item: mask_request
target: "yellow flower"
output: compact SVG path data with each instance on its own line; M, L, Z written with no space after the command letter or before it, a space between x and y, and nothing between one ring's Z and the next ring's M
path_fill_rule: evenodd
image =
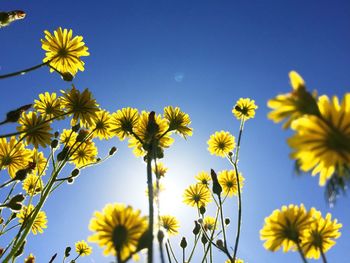
M87 256L91 254L92 252L92 247L90 247L84 240L80 240L82 241L79 241L75 243L75 249L77 254L78 252L78 255L83 256Z
M129 147L134 149L134 154L139 157L146 154L145 146L149 146L155 139L157 142L157 146L161 148L168 148L174 142L173 138L171 138L169 133L167 133L168 129L168 124L167 120L161 117L161 115L155 115L155 120L156 124L155 131L149 131L149 118L150 112L143 111L140 116L137 125L134 129L135 134L140 138L138 139L134 136L129 140ZM142 143L138 140L140 139Z
M301 169L306 172L312 170L312 175L320 174L319 184L324 185L329 178L336 172L338 168L349 165L350 161L350 93L347 93L340 106L337 96L333 97L331 102L327 96L321 96L318 103L322 118L308 115L298 119L292 123L292 128L297 132L287 142L292 149L291 158L296 159Z
M185 136L192 136L192 133L193 129L188 127L191 123L191 121L189 115L181 111L180 108L176 107L169 106L164 108L164 116L169 122L169 131L175 131L177 132L185 138L187 137Z
M99 138L100 140L104 139L108 140L112 135L110 131L111 123L111 116L108 111L102 110L101 110L96 113L97 117L93 120L93 125L91 126L91 130L94 130L94 136L100 137Z
M198 208L202 206L206 206L210 201L211 203L211 195L209 190L207 187L200 184L192 184L194 185L190 185L187 189L186 188L183 197L183 202L188 205L193 207L197 207Z
M49 62L50 66L54 67L57 70L62 73L69 73L75 75L79 70L84 72L84 63L79 57L85 56L89 56L88 48L86 47L82 36L76 36L72 38L73 33L72 30L63 29L60 27L52 34L46 30L44 31L45 35L45 40L41 39L42 47L46 51L46 56L43 60L43 62ZM53 73L53 68L49 70Z
M24 263L35 263L36 260L34 255L31 253L30 253L28 257L24 260Z
M124 108L112 114L111 123L111 128L110 132L115 134L120 140L124 140L126 137L130 136L134 128L137 124L139 119L139 114L137 109L132 108L128 107L129 108Z
M46 118L44 119L50 119L55 118L60 116L60 120L61 119L65 118L62 116L64 113L63 109L62 111L62 106L60 102L60 98L59 97L58 98L56 93L52 93L46 92L42 94L39 94L39 100L35 100L34 103L34 108Z
M72 155L70 161L72 162L78 167L84 166L95 162L98 152L97 148L93 142L88 141L84 142L80 145L80 143L76 143L81 146L76 146L79 148L74 148L72 151Z
M29 174L23 182L23 188L26 192L28 195L33 196L41 192L43 188L43 183L42 179L38 176L34 174Z
M40 211L37 215L36 219L35 219L31 228L33 234L36 235L39 231L39 233L43 233L43 229L46 228L47 228L47 219L46 214L44 211ZM28 217L34 209L34 206L32 205L27 206L23 206L21 210L17 215L20 224L23 224L23 222L27 221Z
M233 115L238 119L249 120L247 119L254 118L255 114L255 110L259 107L256 105L255 106L255 101L250 99L251 98L240 98L236 103L235 107L232 110Z
M216 230L218 227L218 223L217 221L215 225L216 218L215 220L215 218L210 216L206 216L203 220L203 227L205 230L209 230L210 231L214 230L214 225Z
M198 184L205 185L203 186L209 187L209 182L212 180L210 175L206 172L204 171L202 171L196 175L195 178L198 182Z
M292 121L301 117L302 115L307 114L319 116L319 110L315 98L317 94L311 94L306 90L304 81L299 74L292 70L289 74L291 85L293 89L292 93L282 94L279 95L273 99L269 100L267 105L273 110L268 114L268 118L272 120L276 123L278 123L286 119L286 121L283 126L284 129L289 128Z
M61 99L62 105L71 116L73 113L73 117L71 121L71 125L73 126L77 124L80 119L80 125L89 127L93 125L93 119L97 117L97 113L99 110L98 105L93 97L91 93L87 88L82 93L73 86L72 85L72 89L65 91L61 90L63 95Z
M176 217L169 215L164 215L160 217L160 224L167 232L170 236L173 236L178 234L179 233L178 230L180 226L179 223L178 219Z
M311 225L308 230L307 229L305 235L302 240L301 245L304 255L308 258L312 258L317 259L320 257L321 249L323 253L328 251L336 242L333 240L339 238L341 234L339 230L342 226L342 224L338 223L336 219L332 222L331 214L327 213L326 218L323 218L320 212L312 208L313 218L314 219Z
M30 150L24 148L24 144L22 142L18 142L14 136L12 136L8 143L6 138L0 138L0 169L8 169L9 174L13 179L17 171L21 169L27 168L27 167L31 160L31 154Z
M295 205L283 206L281 210L275 210L269 217L265 218L265 223L264 227L260 231L260 236L261 240L265 240L264 247L268 250L273 251L277 251L283 245L283 251L286 252L292 249L295 249L300 240L304 238L307 230L308 230L312 221L312 213L306 211L305 207L301 203L300 207Z
M166 168L162 162L157 162L156 166L153 166L152 169L153 172L158 178L163 177L164 177L168 169L169 168Z
M221 132L216 132L210 136L210 138L207 143L209 147L208 146L208 150L212 155L216 155L222 157L226 157L226 155L230 152L232 152L235 146L235 137L228 132L226 131L219 131Z
M17 130L23 133L22 137L25 137L27 144L33 144L35 148L38 148L40 144L44 148L48 145L50 145L51 141L52 134L49 132L52 130L49 123L41 115L37 115L37 113L31 111L27 113L23 112L21 117L18 122L21 125L17 127Z
M63 145L67 146L72 147L75 142L76 142L77 136L78 134L70 129L69 130L65 129L63 129L63 131L60 136L60 141Z
M223 193L226 195L230 196L230 197L234 195L237 196L238 194L238 185L237 183L236 174L234 170L227 171L229 170L224 170L218 173L218 180L223 189ZM243 177L240 172L239 175L240 190L242 189L244 182L244 177Z
M47 160L44 156L43 152L39 152L38 149L34 148L31 152L31 160L29 164L30 168L32 168L32 173L40 176L45 175L45 171L47 168Z
M109 204L105 206L102 212L95 212L95 217L91 219L89 227L90 230L96 232L87 239L91 242L96 242L100 246L105 248L104 255L116 255L117 251L119 252L122 260L124 260L132 254L136 252L139 240L143 233L148 230L148 225L146 217L140 216L140 210L135 210L130 206L126 206L123 204Z

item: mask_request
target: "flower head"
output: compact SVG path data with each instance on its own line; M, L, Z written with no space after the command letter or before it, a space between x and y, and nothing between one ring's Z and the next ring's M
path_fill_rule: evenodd
M76 36L72 38L73 34L72 30L63 29L60 27L52 34L46 30L44 31L45 35L45 40L41 39L42 47L46 51L46 56L43 60L43 62L49 62L49 65L53 67L61 73L69 73L75 75L79 70L84 72L84 63L79 57L85 56L89 56L88 48L86 47L82 36ZM55 70L51 69L49 70L52 72Z
M25 148L23 142L17 140L15 136L12 136L8 142L6 138L0 138L0 169L8 169L9 174L13 179L17 171L27 167L31 160L31 151Z
M24 260L24 263L35 263L36 258L35 257L31 252L28 257Z
M111 128L110 132L116 135L120 140L124 140L126 138L131 135L134 128L137 124L139 119L139 114L137 109L128 107L129 108L124 108L112 114L111 121Z
M292 150L291 157L296 160L302 170L306 172L312 170L312 175L320 174L319 184L324 185L329 178L336 172L338 168L349 165L350 161L350 93L347 93L340 105L336 96L331 100L326 96L321 96L318 103L322 118L319 118L315 116L307 115L293 122L291 127L297 132L287 141Z
M256 105L255 106L255 101L250 99L251 98L240 98L236 103L236 104L232 110L233 115L238 119L242 119L246 120L252 118L254 118L255 114L255 110L259 107Z
M213 155L216 155L222 157L226 157L226 155L234 149L235 145L235 137L228 132L226 131L222 131L218 132L219 131L216 132L210 136L210 138L207 143L209 152Z
M43 116L39 115L35 112L31 111L27 113L23 112L21 117L18 122L21 125L17 127L17 131L23 132L25 139L28 144L33 144L36 149L40 145L45 148L46 146L50 144L52 135L50 132L51 130L50 123L43 118Z
M32 232L35 236L39 231L39 233L43 233L43 229L46 228L47 228L47 219L46 214L44 211L40 211L34 221L32 226L31 227ZM19 223L22 224L28 220L29 216L34 209L34 206L32 205L27 206L23 206L21 210L17 215L17 216L19 219Z
M43 188L43 183L42 179L38 176L34 174L29 174L23 182L23 188L26 192L28 195L33 196L41 192Z
M63 95L61 99L61 103L68 113L73 116L71 123L72 126L76 125L80 119L80 125L89 127L93 125L93 119L97 117L97 113L99 110L98 105L93 97L91 92L86 88L82 93L73 86L72 85L72 89L65 91L61 90Z
M156 166L153 166L152 169L153 172L157 177L158 178L164 177L168 169L169 168L166 168L162 162L157 162Z
M87 241L82 240L80 241L79 241L75 243L75 249L77 254L78 252L78 255L83 256L87 256L91 254L92 252L92 247L89 246L86 242Z
M217 222L215 218L210 216L206 216L205 218L204 216L203 223L203 227L206 231L207 230L211 231L218 228L218 226Z
M137 156L144 156L147 151L147 147L150 147L153 142L157 142L157 147L162 148L168 148L172 144L174 140L170 136L168 129L168 124L167 120L161 117L161 115L155 115L154 118L155 123L150 124L150 117L151 113L143 111L140 116L137 126L133 129L137 137L133 136L129 141L129 147L134 149L134 154Z
M184 137L193 135L192 134L192 130L194 129L187 127L190 125L191 121L189 115L181 111L180 108L176 107L169 106L164 108L164 117L168 120L169 124L169 131L175 131L182 135Z
M275 210L269 217L265 218L265 223L264 227L260 231L260 236L261 240L265 240L264 247L269 250L276 251L282 246L284 252L294 249L301 239L303 239L312 221L312 213L306 211L305 207L301 203L300 207L295 205L283 206L281 210Z
M59 96L58 98L56 93L52 93L46 92L42 94L39 94L39 100L35 100L34 102L34 106L33 107L47 119L56 118L58 117L62 119L63 117L64 111L62 110L62 106L60 102L60 98Z
M98 243L98 245L105 248L104 253L106 255L116 255L117 250L120 254L123 261L136 251L139 240L142 235L147 229L148 225L146 217L142 217L139 210L135 210L131 207L115 203L117 204L109 204L105 206L102 212L95 212L95 217L91 219L89 227L90 230L96 232L91 236L89 237L89 241Z
M198 173L195 177L195 178L198 182L198 184L205 185L203 186L209 187L209 182L212 180L210 175L206 172L204 171L202 171Z
M200 184L193 184L188 187L185 191L183 195L183 202L188 205L193 207L197 207L198 208L202 206L206 206L210 201L211 203L211 195L209 190L207 187Z
M102 110L101 110L96 113L96 117L93 121L93 125L91 126L91 130L94 130L94 136L100 137L99 138L100 140L105 139L109 139L112 135L110 131L111 123L111 116L108 111Z
M84 166L95 162L98 152L97 148L93 142L87 141L80 144L78 144L77 148L74 148L73 153L70 159L74 164L78 167Z
M38 151L38 149L34 148L31 152L31 160L29 164L33 174L38 175L40 176L45 175L45 171L47 168L47 160L45 157L43 152Z
M160 217L160 225L167 231L168 235L176 235L178 234L178 230L180 226L179 223L178 219L176 217L169 215L164 215Z
M223 189L223 193L231 197L233 195L237 196L238 194L238 185L236 176L236 172L233 170L224 170L218 173L218 180ZM243 177L240 172L239 175L240 190L242 189L244 182L244 177Z
M286 120L282 128L287 128L291 126L292 121L297 119L303 115L307 114L319 116L319 110L315 98L316 94L312 95L306 90L304 81L300 75L296 71L291 71L289 74L291 85L293 89L292 93L281 94L272 99L268 101L268 106L273 110L268 114L268 118L272 120L277 123Z
M321 251L324 253L328 251L336 243L335 239L339 238L341 234L339 230L342 226L342 224L338 223L336 219L332 221L331 214L327 213L326 217L324 219L320 212L314 209L310 209L312 210L313 218L314 219L310 226L308 230L306 230L304 238L302 239L301 246L304 254L307 258L311 258L318 259L320 256Z
M60 141L63 145L71 147L76 141L77 139L78 134L70 129L63 129L63 130L60 136Z

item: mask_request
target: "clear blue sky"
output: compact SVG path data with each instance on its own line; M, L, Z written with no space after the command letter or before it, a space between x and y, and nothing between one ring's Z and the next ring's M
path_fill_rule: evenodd
M349 253L350 198L341 197L334 208L328 208L324 198L324 189L318 186L318 179L308 175L299 177L293 174L293 161L288 159L289 150L285 141L290 134L268 120L266 102L277 94L289 91L288 72L295 69L303 76L309 89L317 89L320 94L341 95L350 90L350 1L345 1L257 0L247 1L144 1L140 0L108 1L1 1L0 10L23 9L27 14L26 18L0 30L0 75L40 63L44 55L40 42L44 30L52 31L58 27L72 28L75 34L83 35L92 56L85 58L86 71L77 75L74 84L81 89L88 87L103 108L112 111L128 106L160 112L167 105L178 106L191 116L194 135L186 141L178 137L173 147L166 151L164 162L169 168L168 187L179 194L177 202L170 207L181 220L181 235L189 233L196 213L181 203L183 189L193 182L197 172L213 168L218 171L231 168L224 159L208 155L206 141L214 131L224 129L237 135L239 122L232 117L231 110L237 98L248 97L255 99L259 109L255 119L247 123L242 144L240 167L246 179L243 196L243 225L239 256L251 263L300 262L298 253L267 252L258 236L265 217L282 205L304 203L308 209L313 206L325 213L330 211L343 225L342 236L327 255L329 262L346 263ZM27 253L32 252L38 256L38 262L46 262L56 252L63 252L65 247L90 235L88 225L94 211L102 209L107 202L125 202L148 213L144 190L146 186L145 167L141 160L135 159L126 143L113 140L99 144L100 153L107 153L110 146L115 145L120 149L115 157L104 164L85 171L73 185L61 187L44 206L48 216L48 228L43 235L29 237ZM44 68L27 75L0 81L1 95L0 114L4 115L10 109L31 102L43 91L57 92L70 86ZM79 262L110 262L112 258L102 258L102 250L94 245L94 254L87 259L83 258ZM233 199L227 209L231 222L236 222L236 203ZM232 247L235 233L235 224L231 223L229 238ZM224 262L223 257L218 256L216 262ZM180 239L174 239L174 246Z

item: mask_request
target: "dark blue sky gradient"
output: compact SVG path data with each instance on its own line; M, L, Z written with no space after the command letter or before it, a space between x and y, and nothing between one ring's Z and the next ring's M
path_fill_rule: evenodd
M225 160L208 154L206 141L215 130L228 130L237 136L239 122L232 117L231 110L236 100L243 96L253 98L259 106L256 117L246 125L242 143L240 167L246 179L243 195L243 221L242 236L238 255L249 263L300 262L298 253L267 252L258 236L265 217L283 205L304 203L308 209L313 206L325 213L330 211L343 225L342 236L327 254L329 262L347 263L350 226L349 199L342 196L335 207L330 209L324 200L324 189L318 186L318 179L308 175L297 177L293 172L293 161L288 159L289 149L285 141L291 134L267 119L266 100L290 90L288 72L295 69L303 76L310 90L317 89L319 94L342 95L350 90L350 1L172 1L167 0L159 1L22 1L1 1L1 10L22 9L27 12L27 18L0 30L0 75L40 63L44 55L40 42L44 30L52 31L59 27L72 28L74 33L83 36L92 56L84 58L86 71L78 74L74 82L77 88L90 88L101 107L112 112L127 106L160 112L168 105L178 106L191 116L194 135L186 141L178 137L166 154L165 163L169 168L169 188L178 188L180 192L194 182L194 177L199 171L213 168L218 171L231 168ZM66 185L53 194L45 206L49 222L44 235L30 236L26 254L33 251L38 257L38 262L46 262L56 252L63 252L65 247L90 235L88 225L94 211L102 209L106 203L123 202L148 212L144 190L146 186L145 167L142 161L134 158L126 142L114 140L98 143L101 155L106 154L109 147L116 145L120 150L115 157L102 165L85 170L72 186ZM70 87L55 74L49 74L47 67L23 76L0 81L1 95L0 114L4 115L9 110L31 102L43 91L57 92ZM181 221L181 235L172 242L176 248L182 234L189 239L196 212L182 204L172 208ZM228 202L227 215L233 220L229 230L229 242L233 247L236 225L236 199ZM102 250L94 245L94 254L87 259L83 258L79 262L110 262L112 258L102 258ZM224 257L218 253L215 263L224 262ZM2 131L16 128L12 125Z

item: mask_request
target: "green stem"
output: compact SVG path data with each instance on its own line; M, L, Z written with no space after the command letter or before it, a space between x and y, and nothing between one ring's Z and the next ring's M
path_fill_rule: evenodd
M6 257L3 262L9 262L9 260L13 258L15 254L21 246L29 233L34 222L34 221L39 213L44 204L48 197L51 189L58 175L63 168L65 164L66 163L62 163L58 168L57 170L53 172L51 180L49 182L47 187L45 187L45 191L42 197L37 205L33 211L35 211L31 216L25 227L24 231L10 252Z
M321 258L322 256L323 263L327 263L327 260L322 248L320 248Z
M172 263L169 250L168 245L169 244L165 243L166 250L169 263Z
M299 242L296 242L298 250L299 253L302 259L303 263L307 263L307 261L305 257L305 255L304 255Z
M170 251L176 263L178 263L178 260L177 260L173 250L169 239L168 238L168 243Z
M26 69L11 73L3 75L0 75L0 79L8 78L11 77L19 75L23 75L29 72L37 69L47 65L51 62L49 61L45 62L40 64Z
M148 192L149 212L149 235L148 250L148 254L147 261L148 263L152 263L153 261L153 238L154 218L154 211L153 196L154 198L153 191L152 172L152 168L151 164L152 160L151 154L147 154L147 176Z
M195 237L195 242L191 252L188 260L186 261L189 262L190 262L192 258L196 247L199 239L200 233ZM197 237L198 235L198 239Z

